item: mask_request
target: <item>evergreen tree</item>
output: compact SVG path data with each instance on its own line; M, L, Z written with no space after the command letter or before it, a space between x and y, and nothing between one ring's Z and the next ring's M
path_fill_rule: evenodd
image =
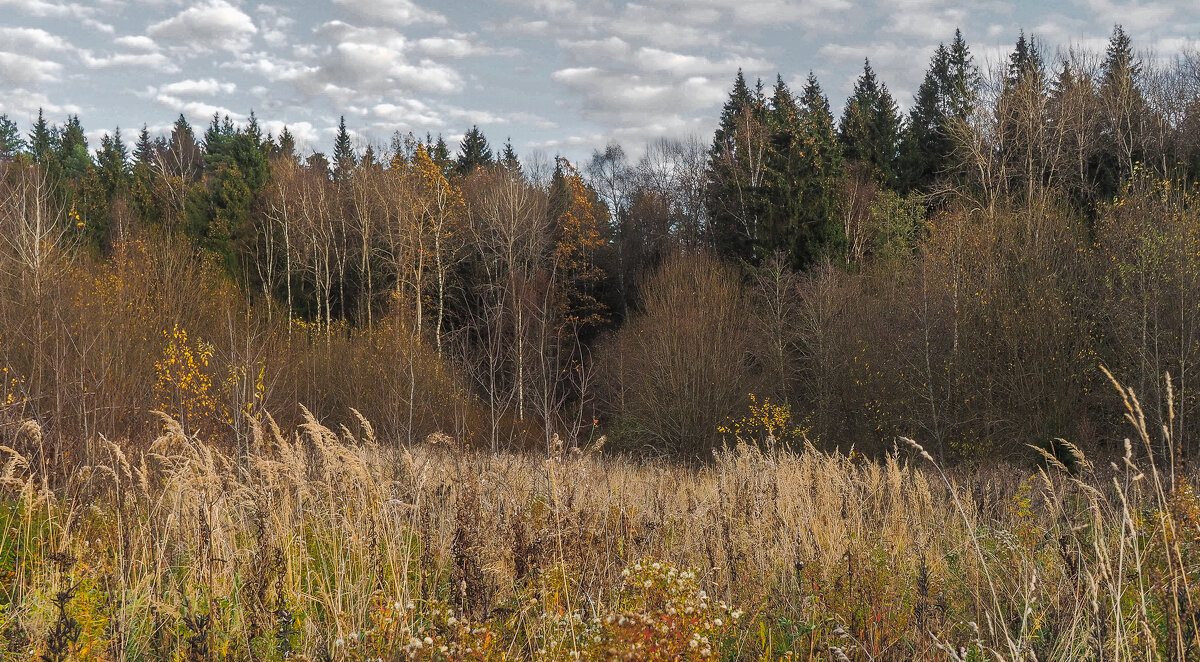
M1145 130L1144 123L1149 112L1145 98L1139 84L1141 68L1133 53L1131 40L1121 25L1116 25L1108 43L1105 59L1101 67L1098 94L1101 118L1101 155L1094 165L1095 175L1102 198L1110 197L1120 189L1121 183L1130 177L1135 165L1145 157L1142 141Z
M238 132L236 127L228 115L222 118L218 114L214 114L211 122L204 135L204 143L205 163L210 172L215 170L215 164L225 156L229 143Z
M365 169L378 167L380 165L376 156L373 145L368 144L365 149L359 164Z
M897 107L886 86L877 81L868 59L864 64L863 73L856 82L854 90L845 107L839 127L838 137L846 160L860 161L870 166L882 182L890 186L895 185L901 126Z
M477 126L474 126L465 134L460 144L459 151L456 161L456 170L460 176L473 172L476 168L490 166L494 160L493 152L483 134Z
M709 220L709 240L720 255L748 262L755 261L763 204L763 188L769 143L765 101L761 95L761 82L753 93L748 87L743 72L739 69L729 96L724 106L708 157L706 198Z
M29 145L30 151L36 162L44 164L48 159L53 146L53 130L48 123L41 108L39 107L38 118L31 130L29 137Z
M802 186L808 174L808 163L804 156L806 145L800 110L795 99L781 77L777 75L777 79L766 115L770 136L770 149L767 156L767 173L763 183L761 213L755 250L755 262L759 263L778 251L792 253L798 232L802 206L804 202Z
M444 137L439 134L436 141L431 142L427 134L427 150L432 161L439 166L444 176L450 176L455 169L456 165L451 156L450 151Z
M1009 59L1000 95L995 109L998 128L996 140L1006 176L1006 183L1010 192L1023 195L1029 204L1047 179L1046 164L1046 147L1050 140L1047 134L1049 97L1044 64L1035 38L1029 38L1021 31Z
M148 127L144 124L139 133L133 156L135 165L143 164L150 165L153 160L155 148L154 143L148 131Z
M1010 87L1016 87L1032 75L1041 78L1045 78L1045 64L1036 40L1031 34L1027 41L1025 33L1021 30L1013 51L1009 57L1008 69L1006 84Z
M951 169L954 146L951 123L968 121L974 111L981 79L980 74L961 31L957 29L950 49L940 43L935 51L924 79L918 90L901 138L899 186L903 190L926 189Z
M227 118L219 123L215 117L204 138L210 147L205 155L205 163L208 174L202 185L193 189L187 202L185 231L210 252L219 257L230 274L238 278L248 278L253 271L249 266L254 243L251 209L255 197L266 185L270 175L269 146L262 142L260 133L251 127L241 131Z
M510 139L506 139L501 153L499 159L499 163L506 168L514 172L521 172L521 165L519 159L514 149Z
M56 160L60 176L73 180L81 180L88 168L92 163L85 134L77 114L69 117L63 130L58 137Z
M95 247L102 248L107 244L112 224L112 208L115 200L128 194L130 187L130 176L127 150L121 138L119 127L113 134L105 134L101 140L101 147L96 152L96 163L85 182L84 193L85 197L84 206L87 211L86 237L88 242Z
M290 160L295 159L295 140L293 135L288 128L284 126L278 138L277 149L277 154L286 159Z
M160 146L151 138L147 126L143 125L133 154L133 164L130 181L130 197L133 208L139 220L145 225L162 216L155 208L153 190L153 170L155 158Z
M264 143L262 132L254 111L251 109L248 120L247 126L245 133L249 136L256 146L260 146Z
M960 29L956 29L955 36L948 53L948 77L942 84L944 110L947 117L963 121L968 120L974 111L978 96L978 91L982 77Z
M836 215L840 181L843 175L842 155L836 136L833 117L828 102L815 76L810 72L800 100L799 114L802 137L803 178L799 186L801 203L798 209L797 229L791 254L793 265L798 268L806 267L823 255L838 256L845 250L845 230Z
M328 178L330 175L330 166L328 158L322 152L315 152L305 159L305 165L309 170L318 174L323 177Z
M192 127L182 113L173 125L165 156L169 174L182 178L186 183L198 176L203 166L203 151L197 142Z
M611 289L602 287L607 277L600 265L599 253L607 244L608 234L607 213L596 192L584 183L577 170L564 158L558 157L556 161L549 191L547 210L555 233L554 259L556 264L560 331L570 330L577 336L591 337L599 327L608 320L608 308L602 300L605 291Z
M8 115L4 114L0 114L0 162L11 160L17 156L22 150L24 146L24 142L20 135L19 129L16 123L9 119Z
M106 134L102 137L101 147L96 154L96 162L102 186L110 198L118 192L127 188L129 175L128 152L122 140L119 126L112 135Z
M340 116L338 131L335 139L333 156L334 174L334 180L340 182L348 180L358 162L357 156L353 147L350 135L346 127L344 116Z

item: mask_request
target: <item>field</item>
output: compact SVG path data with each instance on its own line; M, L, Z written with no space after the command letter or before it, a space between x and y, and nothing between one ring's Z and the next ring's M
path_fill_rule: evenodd
M748 440L720 451L702 468L609 457L601 446L542 457L471 452L442 434L408 450L378 439L365 419L356 430L330 430L311 417L295 432L280 431L269 418L243 458L225 456L163 416L163 433L148 451L133 457L103 439L88 451L97 460L56 485L9 448L0 516L0 623L5 659L80 660L351 660L638 659L867 660L1190 659L1197 651L1195 566L1200 548L1200 501L1178 468L1138 464L1152 442L1135 397L1123 391L1130 409L1128 452L1119 462L1093 467L1084 459L1068 468L1052 458L1036 473L998 464L943 472L914 441L880 460ZM20 434L36 445L41 430L30 422Z

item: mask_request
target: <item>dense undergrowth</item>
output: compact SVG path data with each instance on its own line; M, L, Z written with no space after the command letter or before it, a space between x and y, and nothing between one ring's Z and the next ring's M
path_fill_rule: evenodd
M1182 467L1152 462L1152 439L1134 394L1124 390L1134 434L1124 457L1100 467L1079 458L1073 472L1053 457L1033 475L1003 464L943 472L914 441L878 461L749 439L716 452L713 463L698 469L609 457L601 447L553 452L549 458L478 453L441 434L407 450L378 439L364 418L356 430L330 430L309 415L295 433L282 432L269 417L255 431L253 448L241 456L223 454L163 415L163 433L145 453L126 454L119 444L98 440L92 462L55 487L21 455L7 448L0 519L0 640L5 659L78 660L211 660L776 659L863 660L1189 659L1198 652L1196 564L1200 549L1200 501ZM31 422L20 432L35 446L41 431Z

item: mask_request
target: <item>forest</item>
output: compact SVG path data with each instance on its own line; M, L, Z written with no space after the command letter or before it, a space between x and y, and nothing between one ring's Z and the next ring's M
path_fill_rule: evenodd
M605 434L613 448L703 460L730 435L720 429L765 406L786 420L773 436L873 452L888 449L898 434L922 439L948 459L1028 454L1026 445L1064 437L1088 447L1102 445L1121 404L1106 393L1102 366L1138 389L1157 423L1165 413L1164 374L1172 373L1180 437L1194 433L1200 330L1194 181L1200 174L1200 62L1192 53L1166 65L1141 60L1119 27L1103 56L1072 52L1048 63L1037 41L1020 36L1005 68L982 73L961 34L935 52L907 117L867 62L839 118L813 75L796 96L779 77L772 88L737 75L712 139L654 141L634 163L613 143L584 163L521 163L508 143L497 150L473 127L453 154L444 140L396 134L389 146L357 148L343 121L331 155L298 155L290 133L264 137L252 112L245 127L216 116L200 136L181 115L166 138L141 132L130 151L118 129L92 153L76 116L57 127L40 116L25 139L6 118L3 137L3 355L7 425L33 418L60 444L100 433L133 440L153 429L152 409L178 416L185 428L244 447L251 418L267 412L292 422L302 404L323 420L343 420L355 407L387 437L410 444L440 430L490 450L549 448L555 434L574 447Z
M978 63L961 31L931 54L923 81L905 112L867 61L840 113L811 72L801 90L736 74L712 136L658 139L629 152L614 142L580 163L518 154L472 127L455 147L441 137L397 133L387 145L359 143L343 116L331 154L299 149L293 136L215 115L203 129L180 115L168 135L114 131L90 146L77 115L58 125L42 115L27 129L0 115L0 371L0 584L0 651L43 659L955 659L1186 659L1200 652L1199 501L1186 482L1200 419L1200 52L1162 58L1140 53L1119 25L1102 53L1048 48L1022 32L1004 63Z

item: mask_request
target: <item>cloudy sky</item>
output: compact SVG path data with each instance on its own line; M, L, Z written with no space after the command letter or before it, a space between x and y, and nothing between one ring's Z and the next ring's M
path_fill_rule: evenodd
M818 75L838 114L866 55L902 105L908 105L937 42L949 40L959 25L980 61L1002 59L1023 27L1052 48L1072 45L1101 50L1115 22L1123 24L1139 49L1167 58L1194 44L1200 33L1199 0L671 0L495 0L487 3L422 0L339 0L299 3L262 3L245 0L98 0L86 4L53 0L0 0L0 108L26 130L41 106L55 123L76 112L92 138L119 125L129 136L144 123L162 133L181 112L201 127L217 112L242 121L251 110L274 133L286 123L307 150L328 150L340 114L361 143L385 144L393 131L441 134L454 141L474 123L497 145L509 136L521 155L537 150L578 158L614 139L635 153L648 138L696 133L707 140L737 68L772 82L777 71L797 89L810 69Z

